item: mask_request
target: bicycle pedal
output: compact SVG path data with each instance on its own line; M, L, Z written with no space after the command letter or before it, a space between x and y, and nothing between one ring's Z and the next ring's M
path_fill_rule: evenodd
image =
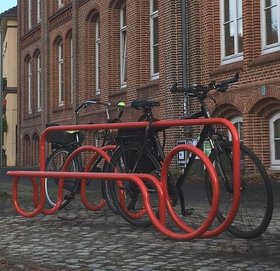
M66 200L73 200L74 198L74 196L72 195L65 195L64 198Z
M182 215L185 216L189 216L193 214L194 212L194 208L188 208L187 210L186 208Z

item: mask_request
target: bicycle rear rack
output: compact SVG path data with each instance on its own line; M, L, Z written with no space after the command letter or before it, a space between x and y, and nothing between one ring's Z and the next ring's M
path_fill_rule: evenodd
M200 237L212 237L217 235L226 230L234 219L238 209L240 197L240 167L239 163L240 151L240 145L237 131L233 124L226 119L218 118L212 118L210 119L165 120L156 121L151 124L152 127L165 128L176 126L219 124L225 126L230 132L232 136L233 146L233 199L231 208L225 220L218 226L212 230L208 230L212 224L216 216L219 207L220 189L216 171L208 157L199 149L191 145L186 144L180 145L171 150L164 161L161 174L161 181L149 174L143 174L92 172L87 172L90 167L98 156L102 156L106 161L110 161L110 157L106 152L113 149L115 146L108 146L101 148L86 145L79 148L72 153L67 159L61 172L50 172L45 170L46 137L49 132L54 131L81 130L118 129L125 128L143 128L147 126L147 122L136 122L118 123L98 124L76 125L54 126L46 128L43 132L40 141L40 171L9 171L7 174L13 177L12 192L13 205L18 213L25 217L33 217L41 213L46 215L53 214L58 210L62 201L63 187L64 179L70 178L81 179L81 198L84 205L89 209L94 211L99 210L103 207L105 203L101 201L96 207L89 203L86 196L86 181L89 179L107 180L114 181L123 180L134 182L139 188L143 196L143 200L146 211L156 229L167 237L177 240L189 240ZM213 200L207 217L197 229L193 229L180 219L173 208L168 196L167 187L167 176L169 167L173 157L180 151L194 152L201 159L208 171L213 191ZM31 180L33 188L33 202L35 207L33 211L25 211L20 206L18 196L18 184L21 177L27 177ZM57 202L53 208L49 209L45 209L45 178L51 177L59 179ZM87 164L84 172L66 172L67 168L72 159L84 151L91 151L95 153ZM154 213L151 205L148 191L144 182L151 182L157 189L159 200L159 218ZM184 233L178 233L167 228L166 221L167 214L171 217L175 223ZM40 178L39 186L35 178Z

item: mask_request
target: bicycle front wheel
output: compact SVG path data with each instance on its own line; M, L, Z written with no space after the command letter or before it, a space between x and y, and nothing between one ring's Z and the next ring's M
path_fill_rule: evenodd
M60 171L63 165L69 154L68 150L64 148L59 148L51 154L47 160L46 165L46 171ZM60 208L67 206L73 198L79 187L79 180L71 179L64 180L63 195L63 200L61 204ZM56 204L57 200L58 186L58 178L45 178L45 183L46 197L48 205L52 207ZM77 158L74 158L69 166L68 171L78 171L79 165Z
M240 189L241 195L239 208L235 218L228 230L237 237L248 239L257 237L263 233L267 228L272 218L273 206L273 195L269 177L263 165L256 155L251 150L241 143L240 148L240 178L241 184ZM219 150L213 151L210 155L210 159L213 163L217 171L221 187L221 194L220 205L217 217L222 224L231 206L233 193L232 182L232 142L223 142L219 144ZM212 197L211 188L208 176L206 172L206 189L210 203Z
M128 222L133 225L140 226L148 226L152 224L144 206L142 195L137 185L129 181L120 180L118 181L112 181L108 182L110 189L110 194L115 206L122 217ZM111 161L112 169L124 173L148 173L158 178L160 173L161 167L155 156L146 147L142 152L140 144L128 144L123 147L120 147L113 155ZM156 188L149 181L144 181L147 189L150 195L151 204L154 211L156 214L158 211L158 194Z

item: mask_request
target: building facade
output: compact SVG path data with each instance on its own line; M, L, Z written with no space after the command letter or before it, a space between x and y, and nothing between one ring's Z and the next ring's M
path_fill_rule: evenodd
M253 1L232 0L204 1L189 1L189 26L188 30L189 44L189 84L196 83L206 83L212 80L222 80L233 76L236 72L240 72L240 82L225 93L215 95L217 105L211 107L214 116L229 118L239 129L242 141L256 153L269 171L276 172L280 169L280 147L279 143L280 119L280 60L280 1L267 1L263 0Z
M3 91L2 95L3 101L2 107L3 111L2 118L3 118L2 127L3 136L2 137L3 145L2 152L2 166L15 166L17 161L16 162L17 144L17 9L18 8L14 7L0 14L0 28L3 34L2 47L2 58L3 70L2 74L3 78Z
M85 99L96 99L100 101L108 101L112 103L123 100L128 104L134 99L156 99L163 105L155 113L160 117L171 117L176 116L174 102L169 90L172 81L182 81L183 68L182 15L184 11L179 1L167 1L147 0L135 1L113 0L78 0L46 1L29 0L27 1L18 1L19 39L19 115L19 145L23 147L18 156L20 165L34 165L38 164L39 137L46 124L52 122L63 124L74 124L78 121L74 111ZM86 111L79 117L79 122L86 123L92 122L97 123L107 121L103 108L97 106ZM137 120L139 112L128 108L123 116L125 120Z
M19 32L18 30L19 48L18 82L19 86L19 115L18 144L23 147L18 156L19 165L36 165L38 161L38 147L40 134L48 122L53 122L69 124L78 122L74 111L85 99L92 98L102 101L116 102L122 100L128 104L134 99L154 99L161 102L161 107L155 111L160 118L179 118L183 112L191 113L198 107L195 101L169 92L172 83L177 81L180 85L205 84L212 80L219 81L233 76L236 72L240 72L240 81L227 92L215 95L216 105L209 99L209 104L214 116L228 118L238 127L242 141L256 153L268 169L274 172L280 169L280 96L279 92L280 74L280 1L204 0L180 0L176 1L164 0L55 0L50 1L28 0L18 2ZM82 123L95 122L99 123L106 121L105 114L100 106L83 113L79 119ZM127 109L125 120L136 120L140 112ZM169 136L172 145L185 136L179 132Z

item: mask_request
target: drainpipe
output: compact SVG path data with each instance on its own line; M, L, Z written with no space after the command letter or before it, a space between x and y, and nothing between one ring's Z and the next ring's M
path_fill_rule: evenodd
M41 111L42 117L42 130L44 130L46 125L50 120L49 121L50 113L49 104L50 90L50 86L49 81L50 83L50 77L49 72L50 74L49 57L49 43L48 22L48 2L46 1L41 1L41 29L42 33L41 40L41 52L42 50L41 59L41 64L43 68L42 70L43 74L42 91L43 89L42 98L42 113Z
M183 61L183 84L184 88L187 88L189 84L188 71L188 46L187 42L188 36L188 20L187 1L189 0L182 0L182 45L183 55L182 53ZM184 115L189 115L189 99L187 95L183 95L183 111ZM192 138L192 130L191 126L187 126L186 128L185 126L185 136L190 139Z
M187 6L187 0L182 0L182 38L183 64L183 86L186 88L188 85L188 69L187 65L188 55L187 49L188 51L187 44L187 28L188 30L187 23L187 10L186 12ZM184 96L184 100L183 104L184 108L184 114L187 114L188 112L188 98L185 94Z
M72 66L73 64L72 85L73 91L72 95L73 103L73 115L74 123L78 123L77 115L74 110L78 107L78 92L77 94L78 88L78 78L79 74L78 59L78 15L79 3L78 5L79 0L75 0L73 1L72 2L72 9L73 13L72 18L73 22L72 35L72 46L73 54L72 52L73 61Z

